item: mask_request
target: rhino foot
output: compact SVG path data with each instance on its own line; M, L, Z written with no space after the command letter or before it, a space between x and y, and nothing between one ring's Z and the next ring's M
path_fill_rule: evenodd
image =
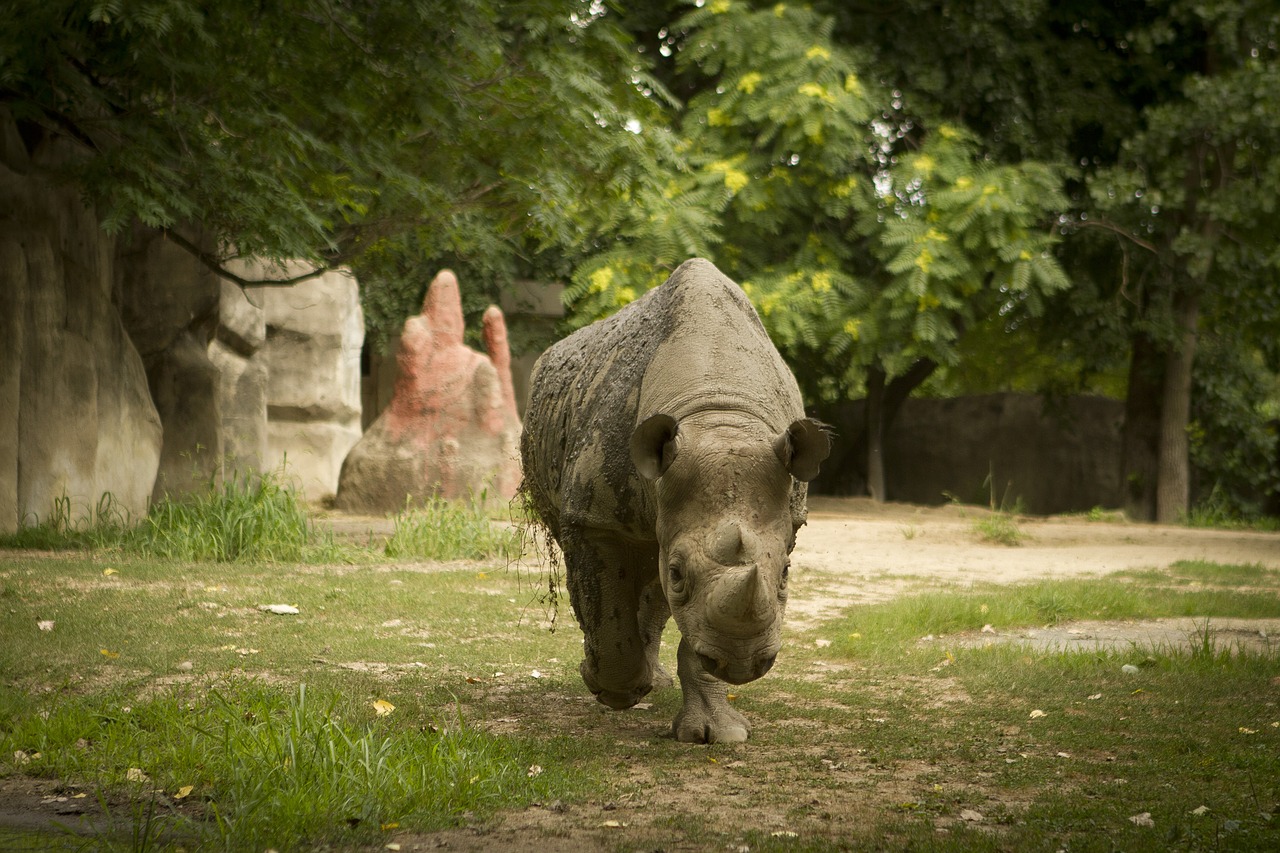
M672 732L677 741L692 743L739 743L747 740L750 728L746 717L728 704L726 684L707 673L698 657L687 640L682 639L677 654L678 670L683 696L683 705L673 721Z
M676 740L687 743L744 743L749 737L749 723L744 715L728 706L727 701L721 697L722 707L710 707L703 703L690 703L686 698L686 703L673 722L672 733Z

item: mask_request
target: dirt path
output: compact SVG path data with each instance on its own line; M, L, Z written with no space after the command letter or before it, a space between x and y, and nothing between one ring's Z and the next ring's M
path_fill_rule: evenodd
M900 504L877 505L867 499L813 498L808 525L801 531L792 561L797 583L787 610L788 624L797 629L806 629L843 611L850 604L885 600L922 581L964 585L977 582L1014 583L1037 579L1098 576L1127 569L1164 568L1180 560L1207 560L1222 563L1260 564L1280 570L1280 534L1194 529L1064 517L1044 519L1019 518L1016 526L1025 537L1019 546L983 543L973 529L975 522L990 514L978 508L950 506L931 508Z

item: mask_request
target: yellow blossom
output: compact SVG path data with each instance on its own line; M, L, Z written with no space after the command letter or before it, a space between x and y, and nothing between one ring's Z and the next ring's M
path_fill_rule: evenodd
M813 275L811 281L811 287L814 292L819 293L824 293L832 290L831 275L828 271L821 271Z
M799 86L798 90L800 94L820 99L827 103L834 103L834 97L829 93L825 87L815 82L807 82Z
M924 242L948 242L949 236L935 228L929 228L925 234L916 238L915 242L919 243Z
M829 50L819 45L815 45L806 52L806 58L811 59L820 59L825 60L830 59L831 55Z
M709 5L709 10L714 14L721 14L727 12L731 5L730 0L715 0Z
M861 96L863 92L863 87L856 75L851 73L846 76L844 83L844 88L846 92L857 96Z
M618 290L616 295L615 302L619 305L625 305L635 300L636 296L634 288L630 287L623 287Z
M1020 261L1030 261L1033 257L1032 253L1028 250L1025 249L1020 252L1019 257Z
M708 110L707 117L708 124L713 127L722 126L728 126L732 123L729 115L723 110L716 108L712 108Z
M942 137L949 140L957 138L960 134L957 128L949 124L944 123L939 128L939 132Z
M992 184L988 184L983 187L982 194L985 196L989 196L994 194L998 192L998 187Z
M748 94L753 94L756 88L763 78L761 74L753 71L746 74L740 79L737 85L738 89Z
M614 273L611 267L603 267L592 272L589 277L589 291L594 294L603 293L609 287L612 282Z
M744 172L738 169L729 161L716 161L710 165L710 171L723 173L723 178L726 188L733 193L737 193L750 182L749 176Z
M773 10L775 17L781 18L784 15L786 7L784 3L779 3L775 5Z
M918 170L927 176L931 174L936 167L936 161L930 155L924 154L917 157L915 164Z
M955 188L959 190L964 190L969 188L974 184L971 178L967 176L962 176L955 181Z
M851 176L834 187L830 190L832 195L838 198L847 198L852 195L853 191L856 187L857 181L855 177Z
M940 298L928 293L920 295L918 302L918 312L923 312L929 309L940 305Z
M934 260L933 254L927 248L922 250L920 254L915 261L915 265L923 272L928 272Z
M851 318L844 323L843 330L854 340L858 340L860 336L861 319Z

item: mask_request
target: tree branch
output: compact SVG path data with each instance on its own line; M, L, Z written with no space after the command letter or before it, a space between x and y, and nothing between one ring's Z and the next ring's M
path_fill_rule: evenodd
M1079 227L1093 227L1105 229L1123 237L1154 254L1159 255L1159 251L1155 245L1136 236L1121 227L1103 220L1097 221L1084 220L1073 224Z
M300 283L322 275L333 268L328 266L322 266L303 274L285 279L246 279L226 269L215 255L203 251L193 243L174 230L167 228L161 230L165 237L200 261L208 270L221 277L225 278L242 287L261 286L288 286Z

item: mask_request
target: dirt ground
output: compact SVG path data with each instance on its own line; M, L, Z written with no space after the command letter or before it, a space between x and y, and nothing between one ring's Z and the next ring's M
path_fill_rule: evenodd
M1043 578L1092 577L1128 569L1163 568L1181 559L1250 564L1280 569L1280 534L1207 530L1061 517L1016 521L1024 538L1018 547L981 543L972 526L987 513L974 507L876 504L864 499L811 499L809 525L801 531L793 558L793 583L786 631L793 635L841 613L851 604L886 600L920 584L1018 583ZM601 800L580 805L544 804L503 816L496 824L396 839L403 850L518 851L540 844L569 853L611 850L701 850L699 845L665 825L675 815L687 816L701 799L710 805L704 821L725 834L745 826L779 839L832 837L832 828L865 820L867 804L901 801L921 768L902 765L887 773L866 769L856 757L825 753L821 730L814 730L810 750L838 780L835 786L864 795L851 798L832 794L831 780L816 780L796 767L794 748L768 747L756 740L738 749L720 773L711 772L695 746L687 769L655 776L640 756L622 774L637 792L622 801ZM1188 642L1195 632L1194 619L1139 622L1080 622L1001 635L981 634L973 642L1013 641L1048 646L1150 644L1168 646ZM1246 643L1280 636L1280 620L1219 620L1213 623L1221 641ZM620 741L653 739L666 722L629 713L608 715ZM567 727L590 726L601 714L587 696L550 697ZM928 701L944 704L969 700L958 684L944 679L918 688L935 691ZM796 805L816 815L807 823L795 821ZM714 848L749 852L748 843ZM768 772L752 772L751 765L770 765ZM526 717L537 717L538 709L526 709Z
M642 708L621 714L601 711L584 689L573 695L546 695L543 707L523 707L489 726L496 731L518 732L554 720L561 731L608 729L633 754L617 769L617 790L582 804L546 803L502 815L494 822L426 835L404 833L388 839L390 850L521 851L537 846L572 853L602 850L700 850L687 831L673 829L672 821L705 820L709 827L730 835L743 826L781 839L831 837L833 828L869 818L868 803L901 802L921 767L875 768L855 755L828 751L818 723L791 721L796 727L819 726L799 741L812 746L769 746L756 740L716 757L704 747L687 746L688 762L656 773L644 754L677 746L660 738L669 721ZM986 513L970 507L929 508L846 499L815 498L793 557L793 583L787 618L790 638L859 603L883 601L922 584L1016 583L1043 578L1095 577L1126 569L1163 568L1176 561L1194 559L1280 568L1280 534L1188 529L1076 518L1018 519L1023 541L1016 547L982 543L972 527ZM1185 642L1195 629L1192 620L1161 620L1147 623L1109 622L1076 623L1001 635L982 634L975 642L1012 641L1057 645ZM0 779L0 830L47 826L50 819L91 818L76 791L46 780ZM1238 641L1280 636L1280 620L1215 620L1215 630ZM364 538L389 532L386 520L331 515L328 520L340 534ZM967 702L963 689L946 678L915 687L933 692L930 702ZM824 767L833 778L815 780L798 759ZM858 797L840 797L840 788L860 792ZM726 849L750 850L744 842ZM708 804L700 818L698 802Z

